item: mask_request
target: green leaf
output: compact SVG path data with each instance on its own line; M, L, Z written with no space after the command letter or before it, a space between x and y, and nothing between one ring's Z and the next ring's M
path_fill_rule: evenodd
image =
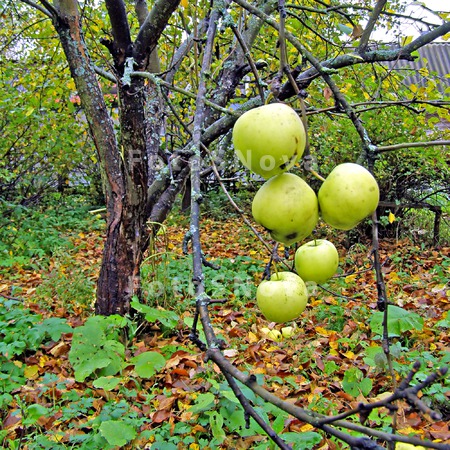
M110 391L114 389L120 383L121 379L121 378L114 377L110 376L103 376L93 381L93 386L96 388L103 389L106 391Z
M67 322L65 319L53 317L52 318L45 319L39 327L49 335L52 340L56 342L60 339L62 334L67 333L71 333L73 330L71 326Z
M443 319L436 323L436 327L446 328L450 328L450 316L447 310L443 315Z
M389 305L387 313L387 323L388 333L390 337L399 336L404 332L413 330L420 331L423 329L424 321L418 314L404 309L394 305ZM375 312L370 321L370 327L373 333L381 336L383 332L383 326L384 312Z
M369 393L372 388L372 383L370 379L365 378L363 373L359 368L354 367L349 369L345 372L344 377L342 383L342 387L345 392L353 396L353 397L357 397L361 393L366 396L365 392Z
M328 376L332 374L338 370L339 368L339 366L333 361L327 361L324 366L324 371Z
M123 421L119 420L111 420L102 422L99 428L101 434L107 441L111 445L120 447L125 445L136 437L137 433L135 429L132 425L128 424Z
M225 440L226 436L226 435L223 429L223 417L217 412L215 411L210 414L210 419L209 421L211 428L212 433L216 441L216 444L220 444Z
M84 382L86 378L93 374L97 370L105 367L109 365L112 360L107 356L102 358L88 359L82 359L78 362L71 362L75 370L75 380L78 382Z
M166 360L160 353L156 352L144 352L131 359L130 362L135 365L135 370L138 376L142 378L150 378L154 375L160 370L164 367Z
M297 433L293 432L289 432L281 434L281 436L287 443L291 444L295 444L295 450L310 450L316 445L320 443L323 437L318 433L310 431L307 432Z
M211 409L211 408L215 403L215 395L211 393L207 392L209 393L204 393L199 395L196 400L194 404L189 409L189 411L193 413L197 413Z
M359 387L363 396L367 396L371 391L373 386L373 383L371 379L369 378L365 378L363 379L362 379L359 385Z
M47 416L48 414L48 408L45 407L39 404L31 404L27 409L26 417L27 421L31 421L34 422L43 416Z
M88 319L85 324L74 331L71 349L69 353L69 360L73 367L75 372L75 380L82 382L89 376L98 371L98 375L105 376L114 375L122 369L125 358L125 349L122 343L118 342L118 328L122 327L123 322L118 322L116 317L112 316L106 317L100 316L96 316Z
M288 414L283 411L281 411L281 413L277 415L275 420L273 421L272 426L274 431L279 434L282 432L285 427L286 419L288 418Z
M139 303L135 298L130 304L132 308L141 313L145 315L145 320L153 323L159 321L163 326L171 329L175 328L179 320L179 316L175 312L162 309L155 308Z
M204 342L206 341L206 337L202 326L200 322L198 323L197 324L197 330L199 339ZM184 317L183 320L184 324L189 328L192 329L194 321L194 318L192 317L186 316L188 317Z
M337 28L343 33L350 36L352 34L353 30L353 28L343 24L339 23L338 22L337 27Z

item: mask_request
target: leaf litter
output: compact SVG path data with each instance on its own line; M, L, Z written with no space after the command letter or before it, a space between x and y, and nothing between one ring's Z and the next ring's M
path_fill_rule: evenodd
M201 413L217 406L217 398L205 395L213 391L221 377L218 368L204 361L204 355L190 342L188 324L194 306L180 312L180 321L174 330L169 331L156 322L147 326L127 343L126 358L130 363L114 376L76 381L69 357L73 333L63 333L57 341L49 340L37 350L9 358L15 367L23 369L23 374L12 391L11 401L0 414L4 439L16 439L33 429L52 433L59 442L69 442L73 435L89 434L94 418L101 416L107 402L128 403L128 409L141 419L137 435L127 428L130 439L121 444L124 449L152 443L152 430L165 424L174 432L179 423L189 424L184 434L193 436L207 432L205 425L195 421ZM212 308L213 327L228 343L225 354L239 369L257 374L270 391L296 405L326 414L337 414L384 395L392 388L389 372L376 351L381 344L375 337L368 318L376 312L377 299L374 276L366 247L347 250L340 246L340 274L322 289L312 292L306 312L295 322L292 336L276 341L260 330L267 327L281 329L280 325L267 323L257 309L254 298L228 294L229 302ZM393 339L396 372L399 379L409 371L415 356L423 359L424 371L436 370L440 360L448 355L450 248L430 249L418 247L407 241L382 241L380 253L390 301L407 311L418 313L423 320L423 327L412 327ZM47 291L51 297L37 304L35 291L57 273L70 273L77 267L80 274L95 280L101 256L101 238L96 232L77 236L70 258L52 259L46 270L18 267L13 278L0 280L0 298L20 297L30 311L45 318L64 317L73 328L82 325L90 313L95 295L82 305ZM260 268L259 274L252 273L250 279L257 284L269 258L267 251L248 231L239 219L231 218L225 221L204 220L202 234L206 257L213 261L236 262L238 273L250 262ZM450 393L447 383L440 394L447 400L440 405L444 418L436 423L401 404L399 410L399 432L450 443L450 434L448 425ZM182 243L187 229L168 225L165 238L157 241L160 253L171 253L173 260L182 256ZM146 352L157 352L165 357L165 366L147 378L140 378L131 361ZM288 417L281 428L285 432L310 432L310 425ZM390 426L388 411L380 410L369 417L369 426ZM236 448L249 448L262 438L234 435ZM324 437L315 448L338 448L335 442ZM105 433L117 423L110 421L99 431ZM86 398L86 412L74 399ZM229 448L230 443L226 438L218 448Z

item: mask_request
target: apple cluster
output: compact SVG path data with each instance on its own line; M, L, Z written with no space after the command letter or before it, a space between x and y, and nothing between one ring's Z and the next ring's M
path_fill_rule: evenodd
M320 218L331 227L342 230L353 228L376 209L379 201L379 190L377 182L370 172L359 164L344 163L335 167L322 184L317 194L301 177L287 172L303 157L306 141L306 131L300 118L290 106L280 103L272 103L246 111L235 123L232 136L235 152L243 165L266 180L255 195L252 204L252 214L256 222L266 229L274 240L289 246L304 240L312 233ZM295 253L295 272L277 272L258 286L257 293L258 306L267 320L280 323L296 319L306 308L308 294L305 282L312 281L320 284L332 277L337 270L339 259L338 252L332 243L323 239L314 239L300 246Z

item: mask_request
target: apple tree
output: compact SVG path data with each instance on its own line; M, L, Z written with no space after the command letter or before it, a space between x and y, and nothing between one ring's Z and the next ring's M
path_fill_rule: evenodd
M326 134L327 121L314 118L324 116L337 123L344 122L354 143L343 159L332 154L335 163L358 162L375 174L385 150L368 124L370 108L382 105L388 118L392 107L420 107L423 116L431 107L433 114L444 117L449 113L436 100L419 91L412 97L405 94L397 73L389 69L386 63L401 60L413 61L418 49L450 33L450 24L445 14L436 13L434 23L420 18L410 19L403 1L378 0L375 5L368 1L347 3L300 0L287 4L283 1L266 0L255 2L236 0L201 1L177 0L133 1L22 0L6 2L6 10L24 28L29 17L35 18L30 27L38 31L43 21L52 22L52 32L47 38L67 62L66 82L73 81L99 162L107 212L105 243L97 290L96 314L128 314L132 297L141 295L140 267L152 238L166 218L180 193L187 188L191 201L191 225L188 239L192 244L197 321L202 320L207 342L200 342L193 330L193 339L221 369L250 417L254 418L281 448L288 448L252 408L235 383L240 380L265 399L281 406L291 414L345 441L353 448L380 449L373 439L355 437L342 431L346 428L392 443L403 438L385 433L377 434L364 427L350 425L344 420L312 416L300 408L280 402L256 383L255 379L238 371L221 354L222 343L215 335L209 320L208 306L217 300L208 298L204 289L203 257L199 227L202 199L201 178L212 172L220 179L219 160L230 147L232 127L244 113L264 104L283 102L295 108L307 132L302 165L296 167L307 179L318 172L314 162L327 157ZM402 39L402 25L406 19L420 23L428 31L413 39ZM408 379L390 400L415 396ZM380 307L385 307L386 300L382 279L378 281ZM380 43L376 34L392 33L392 42ZM111 106L107 100L113 89L117 94L117 104ZM32 70L49 71L53 68L42 62ZM30 44L30 53L40 46L38 41ZM362 416L371 407L361 405ZM433 145L449 143L442 138ZM358 95L367 100L361 105ZM427 382L433 382L443 371ZM405 148L412 144L402 141Z
M431 30L404 45L381 45L374 40L373 33L382 27L401 37L399 21L405 16L403 2L393 4L396 10L389 9L385 2L378 2L375 9L365 4L336 6L330 9L307 2L286 6L270 0L257 5L242 0L215 4L172 1L157 1L149 7L145 1L136 1L133 5L120 1L108 1L96 3L71 1L35 1L7 2L6 10L22 28L30 16L36 17L30 26L38 36L42 21L51 21L54 30L45 38L53 45L54 51L63 53L83 109L100 165L107 211L107 228L102 267L98 283L96 312L102 314L127 313L132 296L140 294L140 266L151 237L171 209L175 199L190 178L194 155L200 151L202 164L208 164L208 155L226 144L229 132L240 113L265 102L268 94L280 101L294 101L301 110L301 103L311 113L322 111L326 97L335 99L330 113L348 117L360 141L360 148L355 150L354 159L374 161L380 154L364 126L362 113L352 103L353 89L348 85L350 72L357 73L366 66L381 83L378 92L368 92L362 83L356 88L378 102L398 95L390 89L391 77L383 62L399 60L412 60L417 49L448 32L449 24L437 16L441 23L436 25L419 20ZM219 15L210 60L200 67L210 18L213 13ZM202 123L195 123L194 116L199 96L204 96ZM117 91L117 109L112 110L107 100L113 85ZM33 66L33 72L51 70L42 57L39 67ZM413 101L425 108L429 101L416 96ZM28 51L34 53L39 46L37 38ZM278 16L279 5L282 10L283 27ZM201 136L197 149L194 144L197 134ZM203 91L199 91L201 78L205 78Z

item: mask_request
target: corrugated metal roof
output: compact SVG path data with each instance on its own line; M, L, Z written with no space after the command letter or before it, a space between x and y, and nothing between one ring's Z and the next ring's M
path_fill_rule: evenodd
M426 45L418 50L419 56L414 62L406 61L402 61L390 62L388 65L391 69L401 71L408 70L408 75L404 82L409 85L414 84L419 87L424 86L430 77L434 78L438 84L438 89L442 95L445 89L450 87L450 43L444 42L435 42ZM409 72L415 69L415 73Z

